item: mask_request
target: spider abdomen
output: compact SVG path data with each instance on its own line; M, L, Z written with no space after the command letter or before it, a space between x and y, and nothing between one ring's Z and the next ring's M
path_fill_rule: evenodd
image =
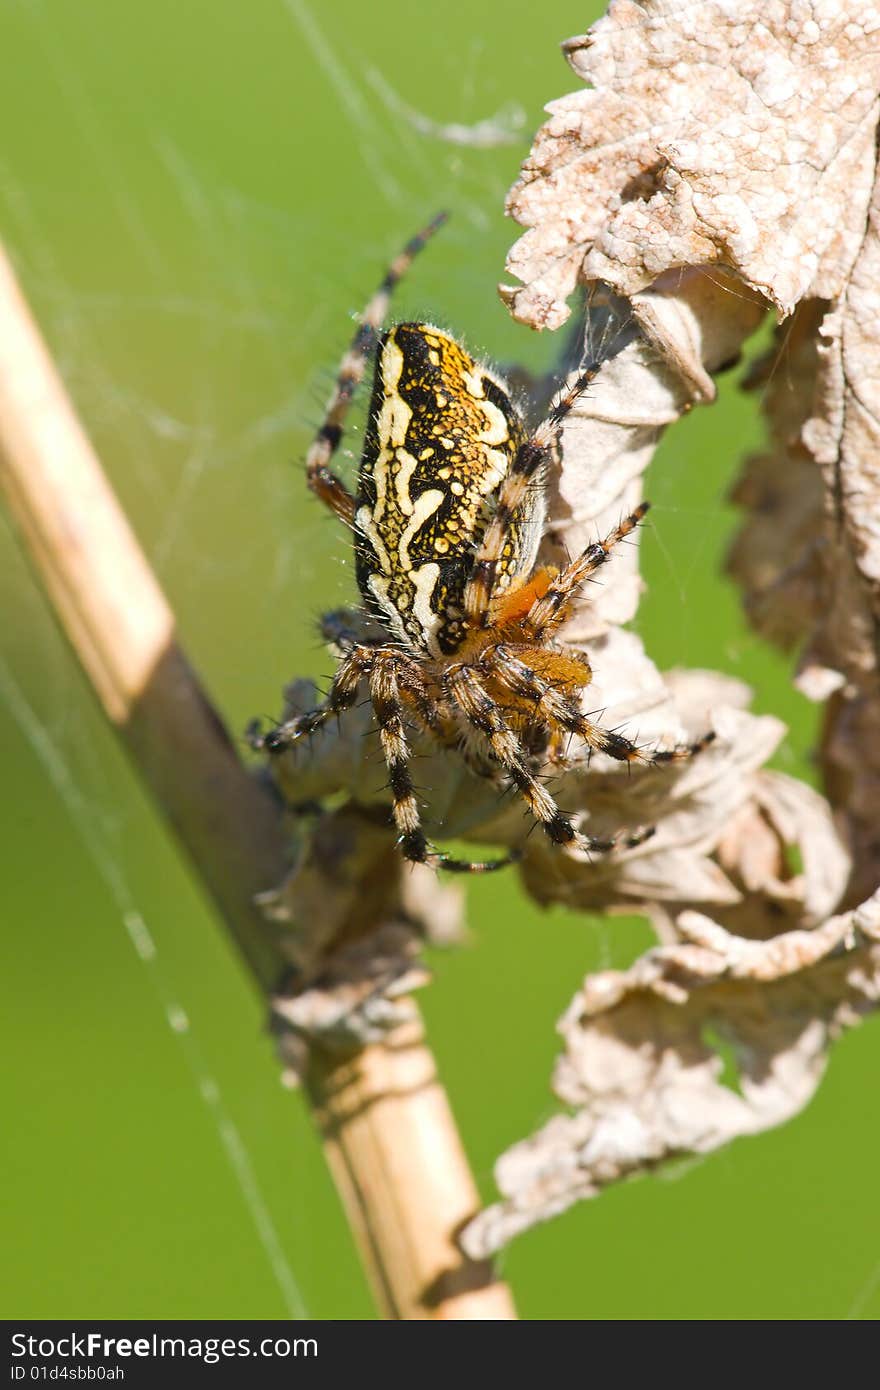
M524 424L503 383L474 360L459 343L437 328L416 322L393 326L380 340L355 508L357 581L369 612L394 636L412 648L438 656L455 652L465 637L464 593L485 528L496 510L498 490L527 435ZM543 524L543 490L540 478L509 523L497 581L500 590L530 573Z

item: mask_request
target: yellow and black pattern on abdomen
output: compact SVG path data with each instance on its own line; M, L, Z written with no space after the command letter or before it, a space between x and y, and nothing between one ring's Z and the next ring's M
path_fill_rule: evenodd
M392 328L380 341L364 449L359 472L355 516L357 581L369 612L393 635L413 648L439 655L456 651L466 632L462 600L476 550L494 510L498 489L526 436L525 427L504 386L443 331L425 324L405 323ZM511 518L500 568L499 588L521 569L521 519Z

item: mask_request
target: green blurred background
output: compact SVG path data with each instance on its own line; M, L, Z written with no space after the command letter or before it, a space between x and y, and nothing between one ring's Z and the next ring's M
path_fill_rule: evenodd
M335 4L323 11L300 0L128 0L2 0L0 224L25 286L99 452L178 613L184 642L236 732L254 713L274 713L285 679L329 670L314 635L314 615L354 593L345 542L305 493L299 464L355 313L398 244L441 205L455 214L400 294L400 314L431 316L462 331L473 349L542 366L558 346L511 323L493 291L514 231L500 211L545 101L578 85L559 54L558 41L589 26L599 7L558 3ZM0 531L2 595L3 929L5 1083L3 1316L10 1317L374 1317L374 1308L302 1099L282 1091L258 1000L96 710L4 518ZM518 1241L502 1260L525 1318L873 1317L880 1313L880 1210L875 1199L879 1030L868 1026L843 1039L815 1103L790 1125L664 1178L624 1185ZM433 958L437 981L423 998L433 1045L484 1197L491 1198L493 1157L550 1115L555 1022L588 968L626 965L650 940L644 924L539 912L520 896L512 873L471 885L471 945ZM643 547L650 589L638 625L660 663L717 666L754 684L758 709L779 712L793 729L776 765L805 777L815 714L791 692L785 665L744 629L734 591L716 572L736 517L723 501L738 455L760 439L753 405L738 401L728 378L718 408L696 413L667 439L649 484L656 511ZM406 106L439 123L524 117L514 142L485 151L443 143L402 114ZM154 960L140 959L130 937L141 919L158 947Z

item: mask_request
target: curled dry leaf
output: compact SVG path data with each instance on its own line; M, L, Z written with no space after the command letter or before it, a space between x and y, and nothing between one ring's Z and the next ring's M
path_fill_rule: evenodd
M743 587L747 614L756 630L788 652L801 644L817 623L822 607L823 493L821 475L801 436L816 389L819 360L818 330L825 310L818 300L800 305L784 326L784 362L780 361L778 343L751 368L745 386L761 393L762 408L769 428L769 447L747 459L730 497L750 514L749 524L741 529L728 556L728 569Z
M524 286L504 291L515 317L536 327L557 327L568 315L567 299L577 284L601 279L632 297L673 268L718 265L731 270L786 314L804 299L839 294L860 251L873 184L880 70L880 13L870 5L855 13L846 0L821 0L795 7L783 0L702 0L612 0L608 14L585 35L562 45L573 70L592 87L554 101L508 201L509 212L529 230L512 249L507 268Z
M507 268L523 285L501 289L516 318L535 327L557 327L570 313L567 301L576 286L601 280L630 298L638 318L668 364L676 360L675 335L656 322L651 306L661 290L675 304L693 278L725 289L729 301L711 306L709 335L725 335L732 352L750 329L737 296L757 296L786 316L775 347L757 377L770 427L771 450L749 461L733 496L750 513L730 560L759 630L784 646L803 645L800 686L813 699L832 698L822 749L826 781L856 851L850 901L864 897L880 879L880 685L877 626L880 615L880 439L880 308L876 147L880 96L880 10L831 0L796 7L778 0L707 0L696 8L686 0L614 0L605 18L563 47L572 68L591 87L554 101L508 202L509 212L528 229L511 251ZM694 399L706 398L696 374L685 372Z
M558 1117L500 1159L496 1175L505 1200L476 1220L464 1237L471 1254L496 1249L517 1231L673 1154L703 1153L735 1137L779 1123L802 1107L818 1083L832 1036L876 1006L880 986L877 883L880 878L880 698L877 631L880 614L880 398L876 159L880 80L880 12L830 0L805 6L742 0L736 4L614 0L605 19L563 47L573 68L593 86L554 103L509 200L509 210L526 228L507 264L523 285L501 289L516 318L537 327L556 327L568 316L571 291L598 280L629 299L641 328L602 373L631 414L626 438L624 408L610 422L598 392L568 429L554 525L564 546L579 547L579 523L604 525L603 507L629 508L660 429L692 402L711 400L710 371L736 355L768 303L786 316L773 351L752 373L771 429L769 450L748 461L733 496L750 513L728 562L745 589L748 613L761 632L787 648L802 646L800 686L815 699L831 697L822 754L831 804L802 784L762 769L760 720L735 732L741 775L728 762L713 769L725 794L720 817L695 764L649 855L636 852L612 887L622 898L640 885L662 942L628 971L589 979L561 1025L568 1049L557 1070L556 1091L577 1113ZM602 598L580 617L579 637L608 652L638 583L604 611ZM535 865L531 891L588 906L601 900L584 882L556 887L548 866ZM735 1088L725 1081L719 1038L732 1049L740 1071ZM842 896L865 907L829 920ZM834 830L835 820L853 844L854 866ZM724 703L706 678L714 718ZM662 859L668 825L679 832ZM640 361L644 379L626 376Z
M705 1154L736 1138L785 1122L807 1104L822 1076L831 1039L880 1005L880 893L856 910L832 919L812 931L795 930L762 942L734 936L710 919L690 910L677 918L680 943L650 951L627 972L606 971L588 978L559 1025L566 1047L553 1079L557 1095L574 1113L555 1116L534 1135L511 1148L496 1165L496 1178L504 1200L482 1212L463 1232L462 1245L472 1258L486 1257L526 1229L599 1192L606 1185L684 1155Z
M305 986L297 980L296 988L273 998L271 1025L278 1038L278 1051L285 1065L285 1080L291 1085L305 1073L309 1048L317 1042L326 1051L346 1053L382 1039L403 1024L418 1018L410 994L427 983L430 975L417 961L418 943L410 922L386 920L363 940L341 945L330 955L321 973Z

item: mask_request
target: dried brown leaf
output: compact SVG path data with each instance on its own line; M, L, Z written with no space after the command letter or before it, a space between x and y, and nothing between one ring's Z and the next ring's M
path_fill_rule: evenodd
M851 899L864 896L880 877L880 837L876 832L880 774L878 639L880 595L879 347L876 151L880 92L880 12L831 0L804 6L748 0L736 4L616 0L590 33L563 46L573 69L594 87L555 101L509 201L510 211L529 229L511 251L508 268L524 285L503 291L516 317L537 327L556 326L569 314L566 300L576 285L599 279L632 297L636 313L647 323L641 300L677 277L735 275L741 293L757 293L795 320L784 327L764 379L772 449L749 462L735 495L751 516L733 551L732 568L746 590L750 615L762 632L786 646L807 641L799 685L817 701L835 694L822 750L829 789L844 810L857 861Z
M507 204L513 216L530 229L512 249L507 268L524 286L505 293L515 317L534 326L556 327L569 315L566 300L578 282L604 281L633 296L675 266L725 266L787 314L804 298L839 294L861 246L873 180L880 72L879 15L871 7L858 12L839 0L794 6L781 0L703 0L612 0L608 13L585 36L567 41L563 50L576 73L593 87L555 101Z
M682 942L648 952L627 972L608 971L588 978L559 1025L566 1047L553 1079L556 1094L574 1113L555 1116L536 1133L501 1156L495 1171L503 1200L480 1214L464 1231L461 1244L474 1259L491 1254L521 1232L598 1193L604 1186L681 1156L705 1154L739 1136L756 1133L786 1121L808 1102L821 1078L832 1038L880 1006L880 893L857 910L832 919L813 931L792 931L765 943L736 937L697 912L682 913L677 924Z
M293 967L285 988L272 1000L272 1022L289 1082L302 1074L312 1044L334 1052L351 1051L375 1041L416 1015L408 995L431 978L419 959L424 940L444 945L460 940L463 933L463 896L458 885L438 885L435 874L423 866L403 865L384 811L378 817L351 802L336 811L321 813L309 833L301 838L295 866L279 889L261 895L260 903L269 920L285 928L279 938Z
M567 548L639 498L639 478L662 428L692 403L712 400L711 371L736 355L768 302L792 318L752 383L760 386L771 429L770 449L749 461L734 495L750 516L729 558L759 630L785 646L806 643L799 683L814 699L832 696L823 748L827 787L855 851L855 873L826 800L797 782L762 768L761 724L742 711L731 746L744 739L741 763L721 753L712 769L722 804L696 781L673 786L657 837L618 867L610 897L642 893L663 942L627 971L590 978L561 1025L567 1048L556 1075L556 1093L578 1113L558 1116L499 1160L497 1176L504 1200L471 1225L464 1240L471 1253L493 1251L516 1233L613 1181L678 1154L699 1153L784 1120L804 1105L820 1080L832 1036L877 1005L880 990L880 866L880 471L878 459L880 303L874 197L880 81L880 13L829 0L811 5L616 0L589 35L563 46L573 68L594 87L554 102L508 205L527 229L507 261L523 286L501 290L516 317L536 327L555 327L566 318L572 289L598 281L630 297L641 330L601 373L610 393L587 401L567 433L555 528ZM629 591L584 609L576 635L596 652L621 655L613 625L630 617L639 586L633 564ZM549 860L533 867L532 892L586 906L601 902L603 868L558 887ZM626 661L609 667L612 702L626 700ZM706 686L714 720L732 718L710 674ZM849 902L869 899L857 913L829 918L849 881ZM724 1075L725 1044L740 1070L735 1086ZM594 814L602 780L590 782L588 804ZM667 699L680 703L674 681L666 681ZM687 910L701 899L711 918Z

